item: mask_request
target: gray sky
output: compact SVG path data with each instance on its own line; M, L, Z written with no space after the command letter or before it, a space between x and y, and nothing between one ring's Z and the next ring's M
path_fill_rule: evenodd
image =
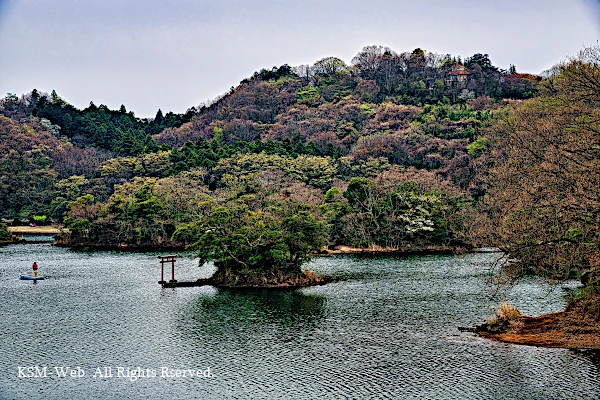
M570 55L575 55L583 46L596 44L600 35L600 0L457 0L453 1L431 0L252 0L0 0L0 96L10 93L21 94L36 89L49 92L54 89L67 101L83 109L91 100L114 109L122 104L141 117L154 116L157 110L180 112L223 93L260 68L284 64L311 64L323 57L336 56L348 62L366 45L374 44L388 46L399 53L419 47L432 52L466 57L478 53L488 53L493 64L501 68L514 64L520 72L539 73Z

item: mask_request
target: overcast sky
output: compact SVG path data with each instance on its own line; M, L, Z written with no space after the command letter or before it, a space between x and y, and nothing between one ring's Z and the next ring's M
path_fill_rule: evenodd
M488 53L493 64L501 68L514 64L520 72L539 73L585 46L596 44L600 36L600 0L455 0L300 0L170 0L0 0L0 96L10 93L22 94L35 88L49 93L53 88L67 101L82 109L91 101L116 109L122 104L142 118L154 116L157 110L180 112L223 93L260 68L284 65L311 64L323 57L336 56L348 62L366 45L374 44L388 46L399 53L419 47L428 51L465 57L478 53Z

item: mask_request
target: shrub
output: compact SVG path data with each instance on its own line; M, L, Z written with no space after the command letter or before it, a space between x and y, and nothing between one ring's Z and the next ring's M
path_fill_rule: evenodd
M489 319L488 319L487 323L490 325L499 325L509 323L520 320L522 316L517 307L509 304L506 302L498 306L495 311L495 315Z
M479 157L485 152L487 148L489 143L488 139L484 137L481 137L476 140L468 145L467 146L467 151L470 157L477 158Z
M315 107L319 105L323 102L323 98L317 89L313 86L306 86L296 91L296 99L299 104L305 104L309 106Z
M12 240L11 239L11 234L9 233L5 224L0 222L0 242L4 242Z
M34 215L33 217L33 221L37 224L42 225L47 221L47 216L45 215L40 216L38 215Z

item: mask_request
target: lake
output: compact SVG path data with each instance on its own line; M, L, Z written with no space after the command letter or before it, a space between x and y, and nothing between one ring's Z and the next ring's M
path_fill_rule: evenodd
M336 256L315 259L307 268L337 278L335 283L297 290L218 290L212 287L164 289L160 287L158 253L80 252L41 243L0 247L1 332L0 399L343 399L347 398L424 399L600 399L600 364L597 353L529 347L488 341L456 328L482 323L503 296L529 316L563 309L563 287L550 287L529 280L499 295L485 283L494 254L478 253L461 256L424 256L398 257ZM211 266L198 267L193 254L182 254L176 264L176 279L193 280L211 275ZM33 260L40 265L40 274L50 277L37 283L17 279L20 273L30 273Z

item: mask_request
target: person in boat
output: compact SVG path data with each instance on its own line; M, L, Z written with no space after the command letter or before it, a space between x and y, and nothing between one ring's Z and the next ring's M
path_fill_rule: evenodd
M38 276L38 266L37 262L33 262L32 266L33 272L33 276L36 277Z

